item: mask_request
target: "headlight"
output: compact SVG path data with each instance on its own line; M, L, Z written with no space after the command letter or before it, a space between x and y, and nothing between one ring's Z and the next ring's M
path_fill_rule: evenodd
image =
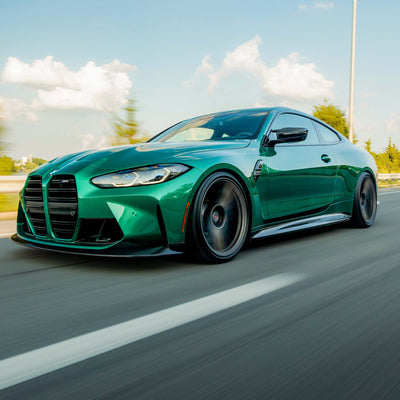
M190 169L188 166L180 164L161 164L152 166L120 171L113 173L99 176L92 179L91 182L95 185L102 188L129 187L155 184L164 182L184 173Z

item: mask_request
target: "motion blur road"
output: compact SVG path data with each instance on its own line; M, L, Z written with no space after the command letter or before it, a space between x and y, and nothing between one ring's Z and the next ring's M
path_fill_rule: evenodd
M371 229L357 230L344 225L255 242L230 263L215 266L189 263L182 257L154 259L106 259L57 254L20 247L6 238L0 239L0 373L0 399L250 399L343 399L400 398L400 188L380 190L377 220ZM163 310L156 318L152 329L147 318L139 319L137 325L145 331L142 338L128 340L129 344L118 346L118 329L124 330L125 325L100 333L102 340L118 347L110 351L100 350L92 357L82 356L83 361L73 361L72 353L83 354L88 346L97 347L93 336L87 334ZM205 298L207 313L202 317L196 316L196 304L174 309L175 315L168 308ZM255 282L262 291L246 300L240 297L246 290L253 293L253 286L237 287ZM188 318L171 329L160 326L170 319ZM54 367L43 358L46 354L64 364L64 368ZM74 338L64 346L45 347ZM32 373L33 380L23 375L20 368ZM41 361L49 367L45 375L39 365ZM271 286L275 278L281 283L275 288ZM228 302L239 295L236 305ZM218 296L206 297L237 288ZM12 385L10 376L19 383Z

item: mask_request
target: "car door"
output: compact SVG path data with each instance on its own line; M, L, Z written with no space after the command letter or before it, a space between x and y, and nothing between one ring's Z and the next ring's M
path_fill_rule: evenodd
M261 146L260 151L262 166L260 175L256 183L259 191L264 219L281 219L320 212L332 202L332 193L336 175L336 167L331 167L331 159L325 150L330 147L321 145L318 135L312 120L302 115L291 113L283 113L275 117L268 131L286 128L302 128L307 129L308 133L305 141L288 143L279 143L272 146Z
M344 144L343 140L334 130L319 122L313 121L319 135L321 142L325 149L323 152L329 154L331 161L330 166L336 168L336 178L332 194L332 203L336 202L346 200L345 195L350 192L346 184L347 181L346 176L353 173L347 164L347 160L346 155L343 151L342 145Z

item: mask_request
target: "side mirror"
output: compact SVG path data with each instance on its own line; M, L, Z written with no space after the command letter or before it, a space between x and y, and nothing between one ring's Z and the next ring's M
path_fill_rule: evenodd
M308 130L304 128L289 127L273 130L271 130L269 136L265 138L264 142L264 146L273 146L279 143L298 142L303 141L307 138Z

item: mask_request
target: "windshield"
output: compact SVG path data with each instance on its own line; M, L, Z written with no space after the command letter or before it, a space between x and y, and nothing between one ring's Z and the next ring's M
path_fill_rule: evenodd
M170 142L212 141L223 140L255 139L256 138L263 121L267 114L265 110L235 111L207 115L184 121L177 124L163 132L151 141Z

